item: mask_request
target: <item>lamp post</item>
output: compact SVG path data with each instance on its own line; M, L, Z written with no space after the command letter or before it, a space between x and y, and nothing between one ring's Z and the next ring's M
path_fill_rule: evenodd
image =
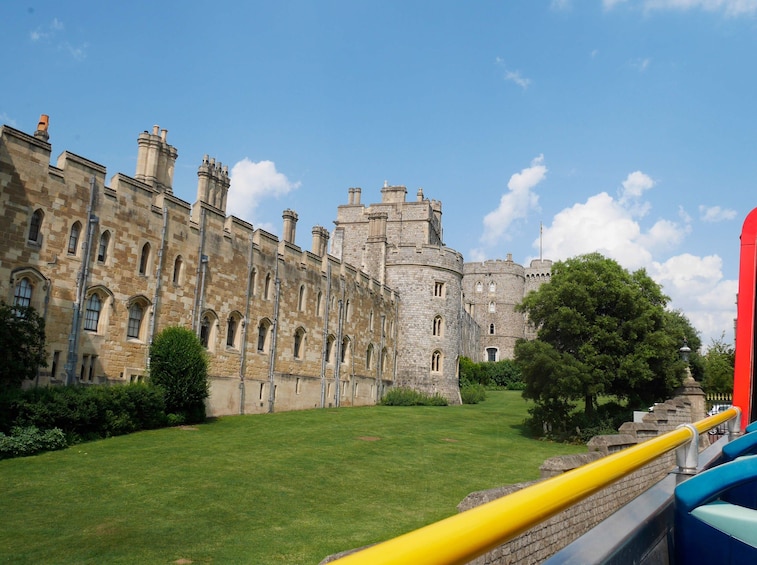
M683 342L683 346L678 350L682 360L686 363L687 367L689 363L689 355L691 350L688 345L686 338L684 336Z

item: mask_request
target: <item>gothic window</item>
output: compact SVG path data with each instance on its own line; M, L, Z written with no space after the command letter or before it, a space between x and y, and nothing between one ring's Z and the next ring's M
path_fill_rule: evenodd
M251 295L255 297L256 293L255 287L257 280L257 271L253 268L250 273L250 283Z
M476 292L482 292L483 288L483 286L481 282L480 281L476 283Z
M142 248L140 257L139 270L139 275L147 275L149 266L150 254L151 247L149 243L145 243Z
M97 259L98 262L103 263L107 260L108 249L110 240L110 233L107 229L101 234L98 246Z
M173 275L172 279L174 284L179 285L182 279L183 269L183 259L181 255L178 255L175 260L174 264Z
M14 296L13 305L17 307L27 307L31 306L31 302L33 287L29 279L24 276L16 285L14 291Z
M441 337L442 335L443 320L441 316L438 315L434 318L433 323L433 335Z
M496 308L494 300L489 303L489 311L490 313L494 313L496 312Z
M76 255L78 246L79 239L81 232L81 223L77 221L72 226L70 232L67 252L71 255Z
M497 349L492 347L486 349L487 357L487 361L492 362L498 361L497 360Z
M351 301L347 299L345 309L345 319L347 322L351 321L352 312Z
M44 215L41 209L36 209L38 210L34 211L30 219L30 224L29 228L28 241L36 243L41 243L41 228Z
M263 298L267 300L270 299L270 287L271 277L270 273L266 276L263 295Z
M200 329L200 341L203 347L208 348L210 333L211 326L211 322L207 314L202 319Z
M299 289L298 302L298 311L302 312L303 310L304 312L305 304L305 285L301 285Z
M366 354L366 369L368 370L372 369L373 365L373 361L374 351L373 344L369 344Z
M441 351L437 350L433 352L431 362L431 372L442 372L442 356Z
M269 339L269 332L270 322L267 320L261 320L261 321L258 327L258 337L257 350L260 352L264 352L267 350Z
M489 325L489 333L490 335L494 335L495 333L495 326L493 323Z
M496 286L494 282L490 282L489 287L489 292L492 293L496 292Z
M85 313L84 328L86 331L97 332L102 304L100 297L94 292L89 298L86 305Z
M142 324L144 313L144 309L141 303L135 302L129 307L128 315L127 338L139 339L141 334Z
M373 310L371 308L369 315L369 331L372 332L373 332L373 328L374 314Z
M327 339L326 350L325 354L326 356L326 363L331 363L334 355L334 349L336 340L333 335L329 335Z
M388 352L386 348L383 348L381 352L380 361L380 374L383 375L387 367L388 361Z
M341 348L341 353L340 351L341 360L340 358L341 363L348 363L350 359L350 348L351 342L349 337L344 337L342 341Z
M300 359L303 357L303 353L305 336L305 332L304 328L300 327L295 331L294 338L294 347L293 351L295 359Z
M238 321L236 316L232 314L228 317L227 326L226 345L232 348L236 346L236 339L237 335Z
M443 282L439 282L437 281L434 285L434 296L437 297L444 297L445 293L445 285Z

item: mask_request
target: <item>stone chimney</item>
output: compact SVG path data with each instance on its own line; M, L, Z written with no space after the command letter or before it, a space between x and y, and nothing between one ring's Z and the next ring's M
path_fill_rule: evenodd
M387 181L385 181L384 186L381 190L382 196L382 203L404 203L407 191L406 187L402 186L389 186Z
M220 162L216 163L215 159L204 155L202 163L198 169L198 186L197 197L198 201L204 202L213 206L225 213L230 180L228 172L228 166L224 165Z
M361 189L360 187L356 187L355 189L354 187L354 199L353 203L356 205L360 205L361 203Z
M178 151L167 143L167 129L160 130L159 125L154 125L152 133L145 131L138 136L138 152L135 179L145 183L162 192L172 193L172 186L175 163L178 156Z
M287 243L295 244L296 225L298 218L297 213L290 209L288 209L283 212L283 240Z
M48 142L49 138L48 130L49 124L49 115L42 114L39 120L37 129L34 134L35 138Z
M329 233L327 229L321 226L314 226L312 230L312 253L320 257L324 256L326 252L329 238Z

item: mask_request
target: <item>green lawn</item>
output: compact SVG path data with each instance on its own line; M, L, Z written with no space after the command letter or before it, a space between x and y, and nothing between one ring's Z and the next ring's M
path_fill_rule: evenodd
M1 461L0 563L35 564L303 563L313 565L329 554L383 540L455 513L455 507L469 492L536 478L541 461L553 455L582 452L585 448L528 439L520 428L528 406L516 392L490 392L483 404L451 407L372 407L319 410L224 418L191 429L169 428L103 440L29 458Z

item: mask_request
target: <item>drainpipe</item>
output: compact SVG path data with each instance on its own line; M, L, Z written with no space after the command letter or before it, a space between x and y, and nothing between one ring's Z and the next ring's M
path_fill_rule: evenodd
M383 380L382 369L383 351L385 344L385 334L384 330L385 326L386 314L381 314L381 322L380 343L377 360L376 369L376 373L377 395L376 400L378 405L382 397Z
M160 296L164 249L165 251L167 229L168 215L167 207L163 207L163 223L161 235L161 243L158 252L158 259L156 273L156 282L153 300L151 319L147 341L148 345L146 360L146 364L148 371L150 366L150 357L149 350L152 343L157 322L157 314Z
M344 309L345 287L344 281L340 279L341 297L338 302L338 325L336 341L335 362L335 394L336 392L334 407L340 407L341 388L340 375L341 375L343 327L344 315Z
M198 297L198 284L200 281L202 275L204 278L203 263L203 258L208 259L203 255L204 251L205 215L205 209L201 208L200 228L198 254L198 263L196 273L195 292L192 315L192 329L196 334L199 330L199 317L201 314L202 289L199 295Z
M397 297L395 307L395 316L393 325L394 329L393 336L393 382L396 383L397 379L397 336L399 327L399 323L396 322L399 320L399 304L400 298L398 294Z
M321 368L321 408L325 408L326 388L326 358L328 346L328 330L330 303L331 287L331 265L327 258L327 284L324 308L324 321L323 330Z
M273 318L269 365L269 390L268 413L274 413L275 391L275 368L276 346L280 296L279 261L279 254L277 248L276 255L275 278L274 276L275 286L274 314Z
M240 395L240 401L239 414L244 415L245 397L245 377L246 357L247 333L249 324L250 304L252 289L253 248L253 238L251 234L249 237L249 248L247 276L247 287L244 318L242 322L243 326L242 328L241 345L240 351L241 355L239 370L239 375L240 381L239 385Z
M69 337L69 346L66 367L66 385L71 385L75 383L75 369L77 362L78 352L79 330L81 318L81 309L86 293L86 284L89 274L89 269L91 246L91 242L94 230L99 221L93 212L95 197L95 179L93 175L90 179L90 198L87 211L88 228L85 233L84 250L82 265L77 277L76 296L73 308L73 315L71 331Z
M195 325L194 331L199 338L201 326L200 320L204 306L204 295L206 275L207 265L209 261L209 257L206 255L201 255L199 264L200 270L199 304L196 312Z

